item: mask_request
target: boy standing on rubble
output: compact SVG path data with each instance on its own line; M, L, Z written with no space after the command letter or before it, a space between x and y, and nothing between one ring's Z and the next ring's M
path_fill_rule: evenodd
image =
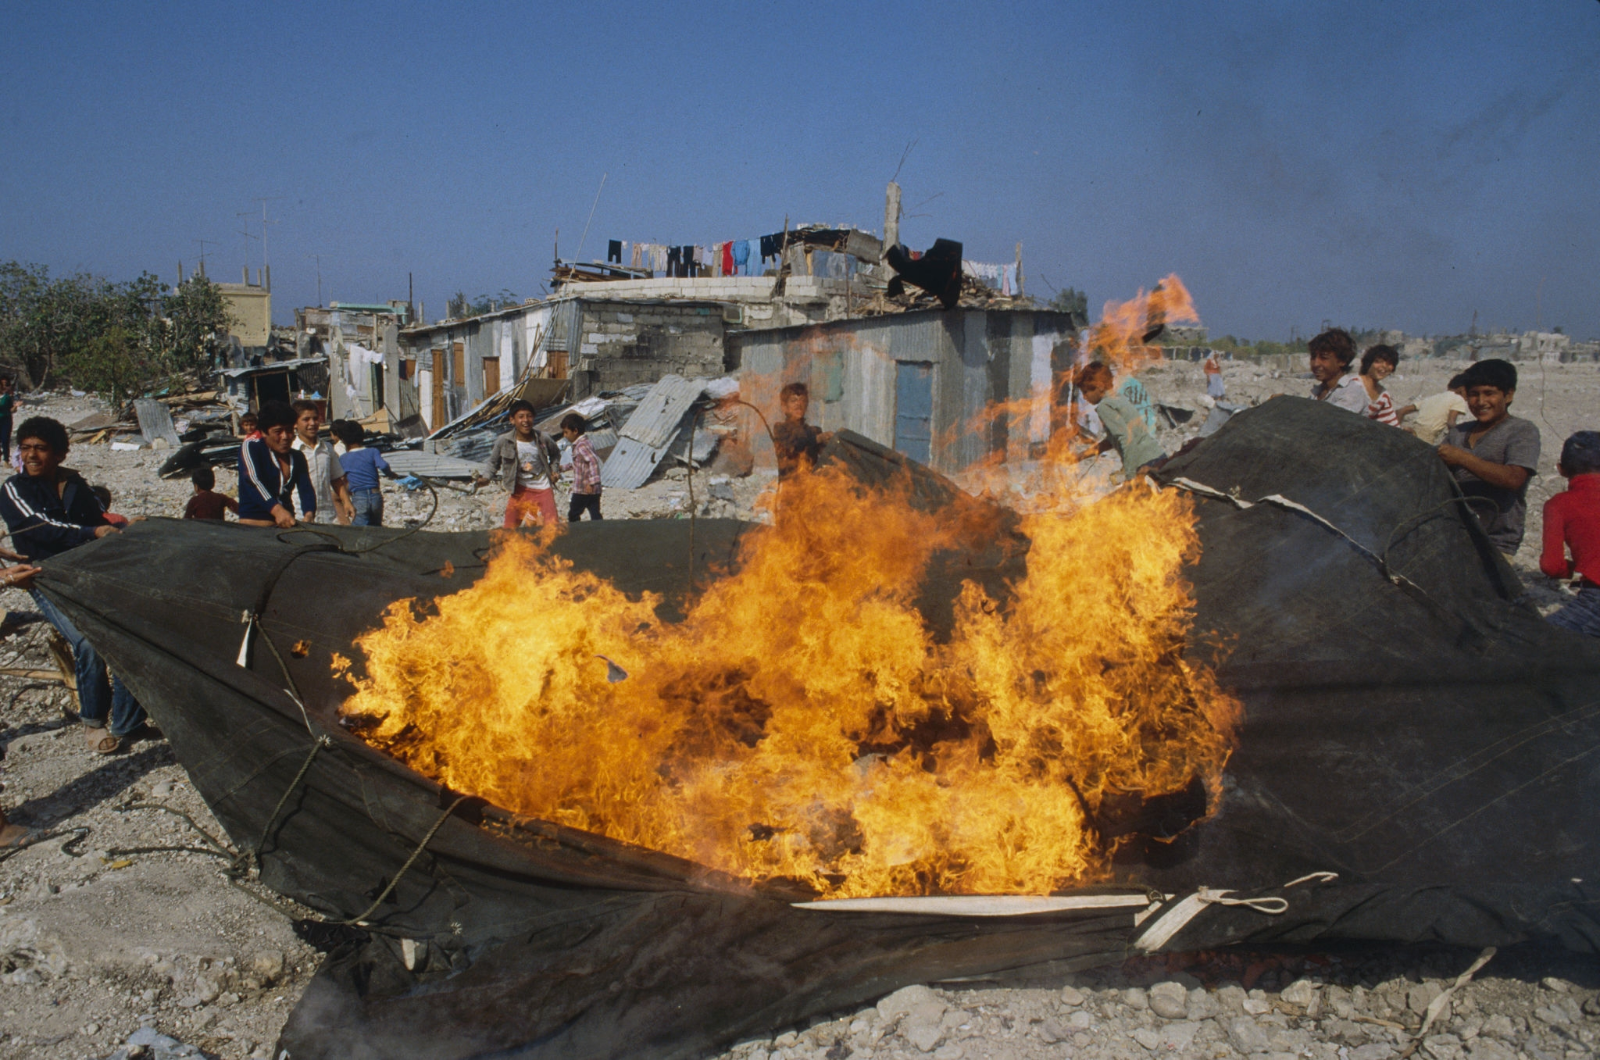
M298 493L302 516L309 521L314 517L317 503L304 453L294 449L296 413L286 402L271 401L264 404L258 416L259 436L245 440L241 445L238 463L239 500L238 516L240 524L264 527L293 528L296 524L293 509L294 496Z
M493 481L509 492L503 523L504 528L513 529L526 525L539 526L555 525L558 519L553 486L559 477L559 449L554 440L535 429L535 409L530 402L519 398L509 407L512 430L497 437L481 474L474 479L480 485Z
M1547 501L1543 510L1543 545L1540 566L1546 576L1564 580L1577 575L1580 579L1576 598L1547 618L1551 623L1580 634L1600 638L1600 431L1580 431L1570 436L1564 444L1558 466L1559 473L1568 480L1568 489Z
M1093 406L1106 432L1106 437L1095 448L1094 453L1102 453L1114 448L1122 458L1125 479L1130 481L1147 466L1165 459L1166 455L1146 421L1137 408L1125 396L1111 393L1113 378L1111 370L1102 362L1094 361L1079 371L1077 384L1084 400Z
M1541 445L1539 429L1532 422L1508 414L1517 386L1517 369L1509 362L1493 358L1475 363L1462 374L1468 406L1473 418L1452 426L1437 453L1452 472L1463 495L1478 502L1471 504L1490 540L1509 562L1524 537L1527 486L1536 471Z
M62 466L70 448L66 427L50 417L33 417L23 422L17 432L17 448L24 469L0 487L0 514L9 528L14 543L33 564L119 531L105 519L105 512L86 481L77 472ZM35 588L29 590L37 607L71 645L81 717L89 750L112 755L144 724L145 713L119 678L109 677L105 663L83 635L52 602Z
M589 511L591 520L601 520L600 504L601 484L601 463L586 435L588 422L579 413L571 412L561 420L561 429L571 448L573 479L568 522L578 522L585 511Z

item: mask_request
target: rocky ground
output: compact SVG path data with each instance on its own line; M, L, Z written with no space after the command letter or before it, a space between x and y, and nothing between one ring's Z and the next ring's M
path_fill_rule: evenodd
M44 678L0 676L3 807L17 820L59 834L0 862L0 1057L72 1058L194 1055L264 1057L321 956L293 934L290 917L308 915L274 895L230 880L210 838L227 841L163 742L146 742L110 759L86 751L64 688ZM1024 1060L1053 1057L1135 1060L1164 1055L1261 1060L1385 1060L1417 1054L1432 1060L1559 1060L1591 1055L1600 1024L1600 964L1559 951L1529 947L1501 953L1445 1003L1423 1037L1416 1038L1431 1003L1476 956L1440 947L1388 948L1323 953L1273 951L1175 956L1023 987L941 986L907 988L872 1006L730 1049L730 1060L908 1058ZM1561 485L1553 469L1562 438L1579 427L1596 427L1600 374L1593 365L1526 369L1514 411L1540 424L1546 452L1529 498L1530 527L1516 564L1548 607L1559 601L1558 588L1537 574L1538 508ZM113 492L113 509L129 515L180 515L191 487L155 476L165 453L83 445L70 463ZM12 615L0 629L0 667L49 670L48 626L28 620L34 604L24 592L6 590L0 603ZM605 495L609 518L682 517L690 508L688 480L677 470L637 491ZM719 481L697 473L694 504L703 514L754 517L771 475ZM1141 374L1159 401L1201 410L1200 418L1163 440L1174 450L1203 418L1203 380L1197 365L1167 364ZM449 530L498 526L504 495L443 489L430 528ZM1307 380L1246 365L1228 365L1229 400L1249 404L1278 392L1301 393ZM1400 403L1439 389L1460 364L1404 365L1390 385ZM422 520L434 502L425 491L409 494L386 484L390 525ZM47 412L69 423L99 409L91 400L56 397L20 410ZM218 489L234 491L233 472L218 469Z

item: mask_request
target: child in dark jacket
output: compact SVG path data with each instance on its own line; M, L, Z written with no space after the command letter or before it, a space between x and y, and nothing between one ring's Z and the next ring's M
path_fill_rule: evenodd
M239 496L238 521L244 525L290 528L296 525L292 502L298 493L302 520L312 521L316 510L316 498L305 455L293 447L296 412L286 403L273 401L264 404L258 415L260 437L247 439L241 444L238 465Z

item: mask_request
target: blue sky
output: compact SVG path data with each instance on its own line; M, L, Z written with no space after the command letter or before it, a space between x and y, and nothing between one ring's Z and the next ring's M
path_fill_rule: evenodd
M1333 322L1439 333L1482 327L1562 326L1577 336L1599 336L1600 3L1590 0L1498 2L968 3L600 5L11 4L0 50L0 256L120 278L192 268L205 238L212 277L227 280L261 264L260 196L267 203L276 318L317 300L315 260L320 254L324 301L405 298L408 271L432 318L454 291L541 293L558 227L564 256L573 255L603 172L608 175L582 257L602 256L607 238L694 244L762 235L790 220L882 227L884 186L905 153L903 242L921 248L940 236L961 240L973 260L1008 260L1021 239L1030 294L1075 285L1097 306L1177 271L1214 334L1280 338Z

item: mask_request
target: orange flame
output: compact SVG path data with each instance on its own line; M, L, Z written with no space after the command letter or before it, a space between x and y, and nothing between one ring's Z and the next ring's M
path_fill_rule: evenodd
M1158 328L1163 325L1200 322L1191 297L1177 274L1169 274L1148 293L1141 289L1134 299L1121 303L1109 302L1104 306L1102 319L1091 328L1088 346L1092 358L1108 364L1120 374L1132 372L1161 358Z
M915 510L905 485L869 489L833 465L784 483L782 518L745 536L737 572L712 582L675 625L657 619L654 596L631 599L601 578L571 568L530 535L504 534L477 584L437 600L436 614L419 618L409 600L390 606L380 627L358 639L367 664L343 710L370 742L441 782L515 811L691 859L749 880L797 878L827 897L945 893L1041 893L1103 874L1118 836L1108 821L1117 805L1198 789L1216 794L1238 708L1208 670L1183 656L1193 610L1182 569L1199 551L1190 502L1176 492L1131 486L1091 505L1065 488L1018 527L1029 540L1025 571L998 600L970 581L958 589L949 639L938 638L914 604L925 577L937 575L936 553L999 531L978 521L979 503L955 521Z

